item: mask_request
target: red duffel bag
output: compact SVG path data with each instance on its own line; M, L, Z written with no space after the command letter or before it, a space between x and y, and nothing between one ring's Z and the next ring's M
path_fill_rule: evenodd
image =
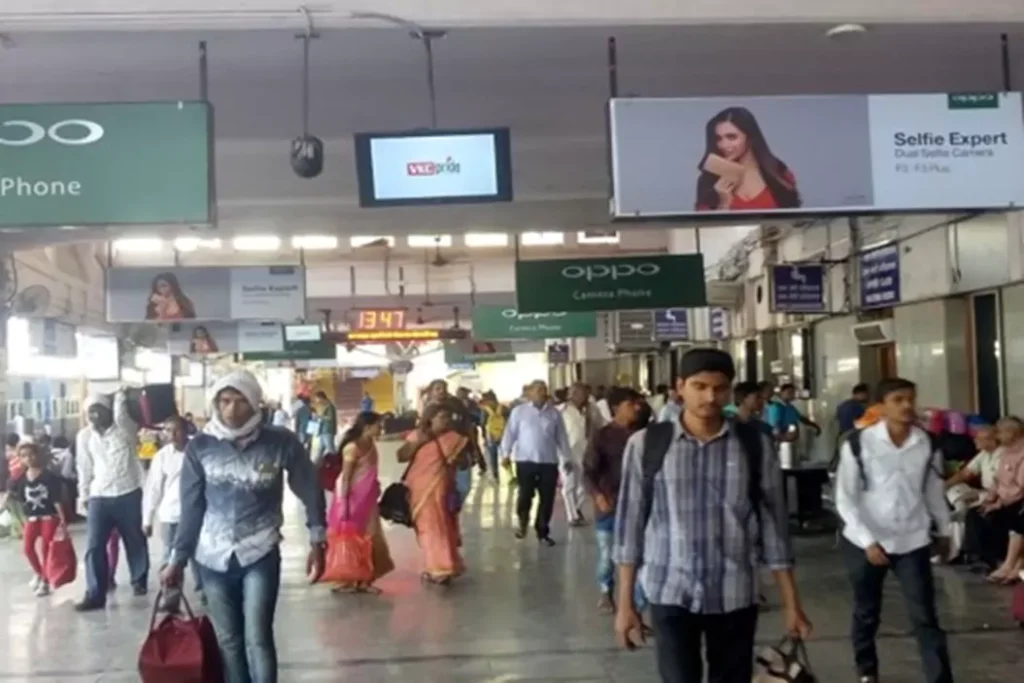
M223 668L217 641L212 624L207 617L194 615L184 595L180 595L186 616L166 615L160 623L156 623L159 607L163 602L162 592L157 595L150 624L150 631L142 646L139 657L139 671L142 683L223 683Z
M74 582L76 577L77 561L75 550L66 528L62 525L57 531L49 549L45 562L45 572L46 578L51 587L55 589Z

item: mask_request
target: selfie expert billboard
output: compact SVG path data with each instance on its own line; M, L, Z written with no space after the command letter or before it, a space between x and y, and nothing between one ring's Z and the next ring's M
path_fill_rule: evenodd
M1017 168L1024 155L1024 122L1020 93L800 96L787 97L645 98L615 99L610 104L614 196L611 209L616 218L703 216L711 214L813 214L1013 208L1024 204L1024 176Z
M108 321L128 323L142 322L163 323L233 320L284 321L302 320L305 316L305 269L297 266L242 266L236 267L115 267L106 271L106 304Z

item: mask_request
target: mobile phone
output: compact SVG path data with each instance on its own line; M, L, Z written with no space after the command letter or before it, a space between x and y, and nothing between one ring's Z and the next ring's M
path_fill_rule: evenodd
M719 155L713 153L706 156L701 166L702 170L714 175L738 180L742 175L744 171L743 165L730 161Z

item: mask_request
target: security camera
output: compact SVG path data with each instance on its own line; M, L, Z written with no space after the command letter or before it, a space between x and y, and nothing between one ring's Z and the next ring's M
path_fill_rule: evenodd
M317 177L322 173L324 162L324 142L316 136L304 135L296 138L292 141L290 159L293 170L298 176L308 179Z

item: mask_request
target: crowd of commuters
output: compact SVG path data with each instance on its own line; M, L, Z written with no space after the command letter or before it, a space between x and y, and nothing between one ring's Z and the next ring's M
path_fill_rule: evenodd
M553 547L552 520L559 492L570 527L595 526L598 610L614 615L614 629L622 646L632 648L653 634L659 673L666 683L721 682L750 681L764 570L770 571L778 588L786 633L803 640L813 630L797 590L780 456L806 428L820 434L821 428L797 409L794 385L736 381L733 359L718 349L694 349L682 356L675 383L647 396L633 387L590 387L582 382L551 393L543 380L530 383L506 406L491 392L449 391L446 381L433 381L424 392L421 411L397 450L426 583L446 587L466 571L459 518L476 470L492 484L507 478L517 489L515 538L525 539L531 527L541 546ZM88 425L79 432L74 449L64 440L8 440L9 497L19 503L25 552L37 595L49 593L42 565L53 536L67 524L76 490L86 519L86 593L76 610L102 610L112 586L111 547L125 546L135 596L148 593L149 539L159 530L165 610L177 610L186 564L216 630L228 683L271 683L278 679L273 624L281 577L282 503L285 483L305 505L309 535L308 576L315 581L324 569L328 497L340 514L371 541L374 575L370 581L335 585L336 592L377 592L375 582L395 568L381 522L378 443L385 423L368 395L339 440L337 409L323 392L300 395L290 409L264 402L259 383L250 373L236 370L212 387L208 421L200 430L190 416L169 421L165 441L145 470L136 454L139 429L126 409L124 392L87 400ZM877 683L880 669L875 645L884 579L891 569L903 592L928 683L952 682L948 647L936 613L933 564L940 560L984 567L990 582L1009 585L1020 581L1024 563L1024 423L1010 416L991 426L971 419L962 433L948 416L919 418L914 383L890 378L874 390L859 384L836 411L835 500L842 531L841 552L853 595L853 660L860 683ZM336 466L338 474L325 485L324 471Z

